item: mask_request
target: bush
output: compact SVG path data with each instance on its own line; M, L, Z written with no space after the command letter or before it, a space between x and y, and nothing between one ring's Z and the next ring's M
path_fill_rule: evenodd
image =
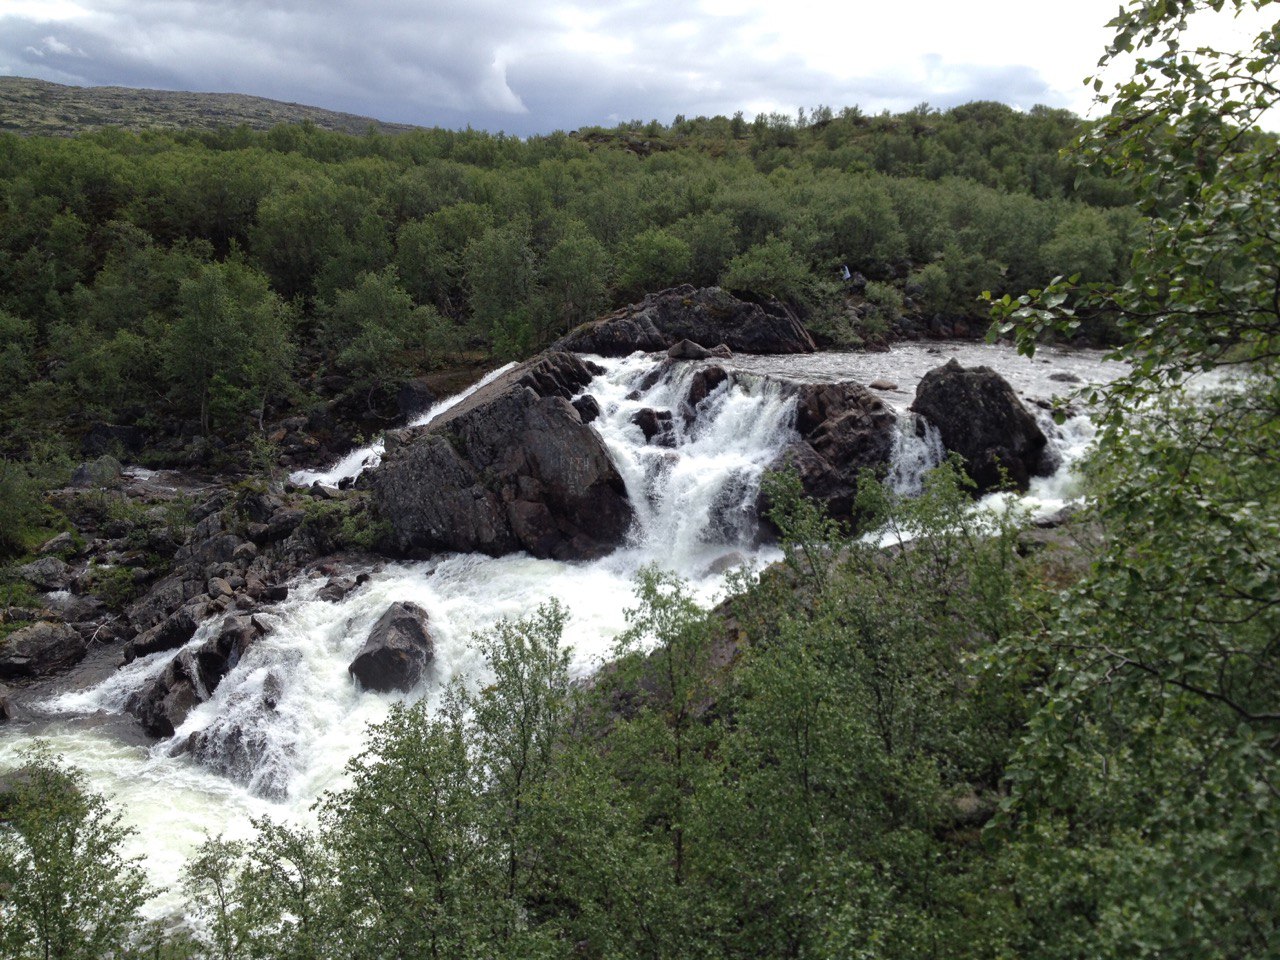
M87 790L82 773L43 753L32 753L25 764L8 778L8 789L0 793L0 947L0 953L15 960L59 958L82 960L121 955L143 931L138 911L150 896L139 864L120 855L120 846L133 832L122 826L103 798Z

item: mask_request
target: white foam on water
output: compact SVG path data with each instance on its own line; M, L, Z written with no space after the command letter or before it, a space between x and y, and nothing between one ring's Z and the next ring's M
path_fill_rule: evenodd
M182 865L206 833L250 836L249 818L267 815L286 822L310 823L317 798L343 784L345 764L361 749L367 726L385 718L393 702L423 698L432 704L452 679L484 683L485 665L474 638L503 618L520 618L554 597L570 611L565 633L575 675L588 674L610 656L634 603L634 578L644 565L655 564L686 578L696 599L710 605L723 589L723 570L743 562L761 567L780 556L776 548L757 544L756 504L762 472L795 437L792 395L759 357L750 370L722 364L730 372L686 422L688 389L706 362L673 362L654 375L657 358L640 354L620 359L589 358L605 370L587 388L602 410L595 424L625 484L637 518L627 545L599 561L569 563L526 556L443 555L426 562L389 564L337 604L316 599L323 577L293 582L288 599L257 614L269 628L204 703L193 709L172 739L149 747L126 744L102 717L118 716L129 696L166 668L173 651L135 660L92 689L62 694L37 706L44 719L31 727L89 777L139 833L126 846L125 854L141 856L154 883L170 891L149 908L156 915L182 910L176 887ZM376 694L358 690L347 669L375 621L395 601L414 601L427 611L436 651L423 682L408 694ZM1073 495L1070 466L1093 438L1088 418L1077 417L1060 426L1041 418L1065 468L1053 477L1035 480L1025 502L1050 513ZM902 409L889 480L900 493L918 491L924 471L941 458L936 432ZM336 484L379 459L381 445L354 450L328 471L298 472L293 482ZM31 732L13 723L0 728L0 770L15 766ZM648 409L670 424L666 440L648 443L633 418ZM475 386L437 405L414 422L425 424L507 370L496 370ZM188 646L199 646L221 626L220 618L202 625ZM190 742L201 742L202 763L182 750ZM838 367L848 359L815 356L813 363ZM788 372L801 361L785 358Z
M336 486L341 482L355 479L365 470L378 466L385 451L383 438L378 438L372 444L352 450L328 468L321 470L299 470L290 475L290 481L299 486L309 486L317 481L326 486ZM496 369L464 390L436 403L427 410L407 423L406 428L426 425L514 367L517 363L513 362Z

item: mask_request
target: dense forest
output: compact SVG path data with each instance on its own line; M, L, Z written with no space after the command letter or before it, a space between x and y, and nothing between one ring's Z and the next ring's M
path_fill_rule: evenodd
M506 359L530 355L586 318L684 281L788 300L804 311L808 324L838 347L885 340L906 313L922 332L938 316L985 329L981 291L1020 292L1054 272L1096 280L1117 280L1138 222L1124 192L1103 176L1081 176L1058 154L1079 128L1071 114L1043 108L1024 115L995 103L976 103L941 113L923 107L902 117L816 110L808 117L700 118L522 139L471 131L422 130L396 135L349 136L301 126L186 134L102 132L71 139L5 135L0 143L0 319L5 345L0 371L4 454L21 458L68 420L160 424L180 433L241 438L267 415L305 406L318 377L338 374L347 390L379 386L471 353ZM844 266L858 277L853 289L840 281Z
M614 664L588 684L571 683L560 639L565 612L551 604L480 639L494 678L486 688L452 687L439 711L406 705L373 730L345 789L325 797L314 829L260 822L251 845L211 838L185 872L194 925L148 928L137 917L148 892L139 868L118 856L123 829L103 800L55 758L35 753L0 808L0 952L23 957L683 957L1266 958L1280 937L1280 265L1280 150L1255 124L1277 102L1278 26L1241 54L1181 48L1182 27L1197 8L1263 7L1263 1L1138 2L1120 12L1106 60L1137 52L1134 76L1108 95L1109 116L1088 126L1049 110L1023 115L989 104L899 116L683 120L519 141L470 132L355 138L301 130L0 140L6 196L4 406L11 470L38 479L69 416L184 420L191 435L243 438L284 409L305 404L319 374L361 387L468 355L522 356L601 309L682 279L790 300L838 345L884 338L903 314L980 317L975 299L990 290L996 326L1024 349L1106 323L1131 371L1097 394L1101 435L1086 472L1087 504L1065 528L1026 531L1017 512L974 514L961 472L944 464L917 499L897 499L871 476L859 484L859 530L832 524L781 475L770 492L787 559L708 613L665 573L645 574ZM903 534L886 549L856 536L869 528ZM1220 379L1189 392L1178 385L1208 371ZM842 287L842 264L866 280Z

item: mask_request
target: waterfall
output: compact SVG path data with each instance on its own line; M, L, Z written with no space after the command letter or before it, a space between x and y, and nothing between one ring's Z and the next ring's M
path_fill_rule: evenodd
M602 407L595 425L624 481L637 518L630 543L637 555L686 576L694 576L725 555L753 549L757 532L757 500L763 472L795 436L793 393L779 380L736 372L721 380L695 407L687 401L698 377L713 368L689 361L653 368L652 360L639 354L620 361L594 358L607 371L586 388ZM645 416L659 429L648 441L636 417Z
M868 379L855 363L937 366L939 359L921 347L906 346L886 355L825 355L655 364L653 357L592 358L604 371L586 387L602 411L594 424L623 480L637 516L628 545L599 561L569 563L517 554L499 558L449 553L421 563L394 563L371 570L369 580L335 604L318 598L324 577L302 578L290 584L289 599L255 613L268 628L206 701L193 709L170 740L142 744L133 721L118 718L129 695L164 670L174 652L139 658L96 686L43 702L45 718L30 728L0 727L0 770L20 764L21 751L36 732L87 774L91 785L113 797L126 825L140 830L123 852L143 857L154 882L172 891L149 909L158 914L183 910L176 882L185 859L207 833L246 838L254 816L306 824L317 797L344 784L344 765L361 749L367 724L383 719L395 702L424 698L431 704L454 678L483 684L485 665L472 638L503 617L517 618L555 597L570 613L564 637L575 675L587 675L610 657L634 600L633 579L643 564L657 564L686 578L695 597L707 606L720 597L724 568L746 560L762 567L780 554L757 543L756 504L762 472L795 437L791 385L826 365L825 380ZM418 688L406 695L360 692L346 668L388 604L412 600L427 611L435 654ZM898 492L918 491L923 472L942 457L936 432L904 409L911 382L899 371L904 390L886 396L899 406L899 428L892 455L890 481ZM1041 424L1067 467L1087 444L1093 427L1083 415L1056 426L1044 416ZM327 471L299 471L293 482L335 484L380 460L381 444L353 451ZM1034 480L1029 498L1051 509L1069 494L1070 471L1063 469L1055 477ZM505 367L428 411L415 422L426 423L506 371ZM188 646L193 650L220 628L217 619L202 625ZM975 349L970 362L989 362L999 354ZM717 366L728 372L723 378L707 374Z
M326 486L335 486L344 481L353 480L365 470L378 466L385 451L385 443L380 437L371 444L353 450L326 469L314 471L300 470L290 474L290 481L299 486L309 486L317 481ZM517 363L513 362L493 370L471 386L433 405L420 415L410 420L405 427L416 427L426 425L514 367Z
M915 496L922 492L925 472L939 466L946 454L937 427L919 415L902 410L898 414L897 429L894 435L887 481L894 492L900 495Z

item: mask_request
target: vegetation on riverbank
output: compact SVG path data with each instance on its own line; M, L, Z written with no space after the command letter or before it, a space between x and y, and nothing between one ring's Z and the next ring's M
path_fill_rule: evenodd
M885 553L845 537L802 500L775 490L788 564L747 590L725 619L697 610L667 576L646 575L618 666L586 690L569 683L557 641L562 613L551 606L486 638L495 682L480 691L455 688L438 714L407 706L374 732L348 788L326 799L315 832L263 823L252 847L210 841L189 870L190 895L205 925L164 939L163 950L212 957L492 956L683 957L1270 957L1280 930L1280 470L1280 314L1275 223L1280 211L1280 157L1268 135L1243 131L1276 102L1277 32L1268 30L1249 53L1216 57L1176 46L1188 11L1263 6L1242 0L1176 5L1138 0L1118 17L1112 56L1137 49L1137 77L1116 92L1112 116L1086 131L1081 147L1139 199L1149 227L1129 280L1095 286L1067 280L998 304L1000 319L1029 351L1042 333L1105 311L1125 326L1132 373L1104 391L1105 425L1089 470L1086 544L1064 556L1016 534L1013 519L970 514L954 471L941 469L920 501L894 502L872 481L860 490L869 520L913 529L914 545ZM0 840L0 891L43 890L23 859L75 825L103 823L70 805L64 818L9 818ZM91 917L56 899L14 938L13 956L32 956L71 929L57 956L112 955L89 942ZM1239 369L1250 377L1213 391L1177 395L1172 388L1193 373ZM53 876L75 876L78 847L45 861ZM130 867L104 860L118 874L128 913ZM653 643L650 656L629 653L628 644Z

